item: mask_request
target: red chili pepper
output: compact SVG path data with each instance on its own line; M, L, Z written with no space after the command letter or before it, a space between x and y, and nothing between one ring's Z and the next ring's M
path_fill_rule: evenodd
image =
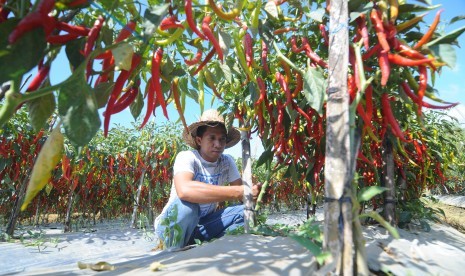
M198 72L202 70L205 65L209 62L214 55L216 51L214 48L207 54L207 56L205 58L199 66L193 73L192 75L196 75Z
M419 66L419 78L418 97L418 102L421 103L421 104L418 111L419 115L421 115L421 109L423 101L423 99L427 89L427 83L428 79L427 70L426 66Z
M10 34L8 38L9 43L12 44L16 42L24 33L31 31L31 30L42 26L42 22L43 18L42 14L36 12L32 12L24 17Z
M217 54L220 61L223 62L223 52L220 45L218 41L214 35L211 29L209 24L211 23L211 17L209 16L205 16L202 22L202 26L201 27L203 32L210 42L212 43L215 50Z
M0 3L0 23L1 23L5 22L8 18L8 16L11 11L10 9L5 6L6 0L1 0Z
M267 62L268 48L265 42L265 41L262 40L261 44L262 48L261 57L262 64L262 68L263 68L265 72L269 73L270 71Z
M99 34L105 20L103 16L99 16L95 22L94 23L93 27L90 29L86 44L85 43L84 52L84 56L86 57L91 53Z
M303 37L302 40L302 44L305 48L306 55L314 62L319 65L325 68L329 67L328 66L326 62L315 53L314 53L309 44L307 38Z
M47 42L51 44L65 44L70 41L77 39L80 36L73 34L66 34L62 35L51 35L46 38Z
M51 12L55 5L55 0L44 0L40 1L37 7L38 12L44 14L44 15L48 15Z
M131 104L132 104L137 97L139 93L139 88L140 80L138 80L135 85L134 85L125 93L118 99L114 106L112 110L112 114L111 115L121 112Z
M90 29L87 28L82 26L74 26L67 23L66 22L58 21L57 24L57 29L67 32L70 34L72 34L80 36L85 36L89 35Z
M390 75L390 70L391 70L389 61L388 57L388 53L383 51L384 50L381 50L378 52L378 56L381 73L381 85L384 86L386 85Z
M188 24L192 31L198 35L201 39L206 40L207 40L207 37L202 33L201 33L199 29L198 29L193 16L192 4L192 0L186 0L185 2L185 6L186 20Z
M403 66L417 66L424 65L430 62L434 61L434 58L425 58L418 60L411 59L403 57L400 55L396 54L388 53L388 59L390 63L391 64L395 64Z
M364 46L366 51L368 51L370 47L369 46L369 36L366 21L366 16L363 12L356 20L358 29L363 40Z
M203 52L202 49L198 49L198 50L194 58L186 60L185 58L184 61L188 66L190 66L194 65L200 62Z
M129 21L126 25L120 32L115 40L115 43L121 42L131 36L135 29L137 24L135 21Z
M112 55L103 60L102 70L103 72L97 79L94 85L95 86L96 86L101 83L106 82L107 82L109 78L109 74L110 68L111 70L114 65L114 59Z
M183 30L184 26L181 23L177 22L177 21L175 16L170 16L163 19L160 24L160 28L161 30L165 30L173 28L182 28Z
M413 49L417 49L424 45L425 43L429 42L433 35L439 23L440 19L440 15L444 10L442 9L437 12L432 24L431 24L429 29L428 30L421 39L417 42L413 48Z
M119 97L121 93L125 83L131 74L139 64L141 60L141 56L137 54L133 54L130 71L122 69L116 81L112 91L109 98L105 112L104 121L104 136L106 137L108 134L110 119L114 105Z
M372 55L379 52L381 48L381 45L379 44L377 44L375 45L362 55L362 60L366 60L370 58Z
M292 98L296 98L301 91L302 91L303 87L303 79L301 74L297 72L295 73L296 81L296 85L294 91L292 93Z
M382 108L383 114L383 118L385 118L387 122L391 127L393 134L404 142L409 142L409 141L405 139L404 134L401 129L397 121L392 112L392 110L389 102L389 98L387 93L383 93L381 97Z
M435 105L422 101L423 102L419 102L419 99L417 95L415 95L406 81L405 81L401 83L401 88L402 86L403 90L408 97L411 98L414 103L421 106L432 109L446 109L454 107L460 103L457 103L459 102L441 106L437 105Z
M251 36L250 33L247 32L244 36L243 41L244 48L245 50L245 55L248 68L249 67L251 67L253 62L253 41Z
M323 38L323 41L325 46L329 46L329 40L325 25L323 24L319 24L319 29L321 34Z
M95 22L93 27L90 29L88 37L84 47L84 56L87 57L92 51L99 34L104 22L104 18L103 16L99 16ZM92 69L93 61L89 61L86 68L86 78L89 79Z
M164 116L169 120L168 113L166 108L166 104L162 90L161 84L160 71L163 54L163 48L159 47L157 50L154 54L152 58L152 66L151 70L152 76L153 88L155 89L157 102L161 105L163 112Z
M292 104L292 95L288 86L287 82L286 82L284 77L280 72L276 72L275 74L275 78L279 84L280 84L281 88L285 94L286 98L286 104L283 106L291 106Z
M372 9L371 13L370 14L370 18L375 29L378 40L379 43L385 52L389 52L390 48L386 35L381 17L376 9Z
M49 74L50 70L50 67L48 66L43 66L38 72L37 74L31 82L28 87L26 91L30 92L33 91L37 90L42 84Z
M88 4L86 3L91 1L89 0L74 0L76 1L72 1L72 2L67 4L68 7L76 7L81 5Z

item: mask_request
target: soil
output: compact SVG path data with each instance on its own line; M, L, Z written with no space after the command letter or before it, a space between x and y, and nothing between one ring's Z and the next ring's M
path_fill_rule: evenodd
M433 208L438 208L443 210L445 214L445 218L441 220L446 223L463 233L465 233L465 208L457 207L439 202L431 202L430 201L429 206Z

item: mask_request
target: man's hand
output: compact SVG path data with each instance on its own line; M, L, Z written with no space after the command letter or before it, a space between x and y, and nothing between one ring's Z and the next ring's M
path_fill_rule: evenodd
M256 201L261 190L262 184L263 183L256 183L258 184L253 184L252 188L252 192L253 200Z

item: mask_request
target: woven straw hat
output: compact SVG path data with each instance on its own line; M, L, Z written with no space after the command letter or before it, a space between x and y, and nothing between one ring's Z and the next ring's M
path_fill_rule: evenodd
M213 127L217 124L221 124L225 127L225 121L223 116L219 114L217 110L212 109L204 111L198 122L193 123L186 128L188 129L184 129L182 136L183 140L191 147L197 149L197 145L195 139L197 132L198 127L206 125ZM227 131L226 143L225 148L229 148L237 144L240 139L240 132L235 128L231 126Z

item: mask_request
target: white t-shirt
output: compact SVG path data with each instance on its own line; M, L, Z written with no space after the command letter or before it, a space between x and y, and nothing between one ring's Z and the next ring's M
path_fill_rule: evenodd
M193 180L213 185L219 185L221 186L233 182L241 177L233 159L230 155L222 154L216 162L209 162L203 159L197 150L191 150L189 151L181 151L176 157L173 169L173 176L180 172L190 172L194 174ZM200 204L200 218L212 212L216 209L218 203L212 203ZM155 220L158 221L161 215L165 213L167 208L171 202L178 198L173 180L170 195L170 197L162 212L159 217Z

